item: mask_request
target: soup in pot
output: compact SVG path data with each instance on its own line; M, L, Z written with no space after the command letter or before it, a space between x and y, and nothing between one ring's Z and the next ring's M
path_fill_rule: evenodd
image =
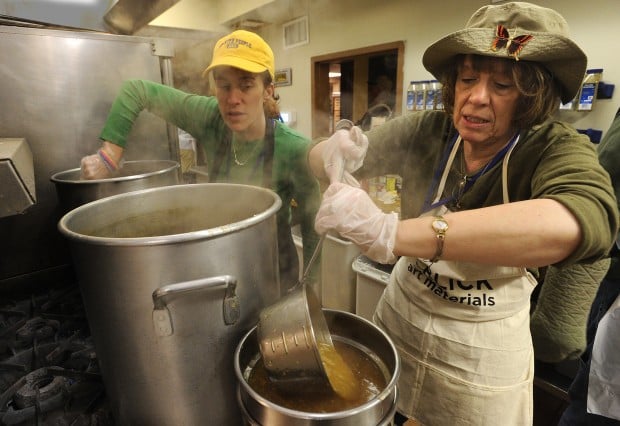
M363 405L378 395L387 385L386 375L381 362L358 346L339 340L334 340L334 344L337 354L328 355L330 359L334 361L330 368L329 376L333 386L323 385L310 386L306 383L288 383L285 389L271 381L260 356L246 378L251 388L264 398L273 403L289 409L312 413L328 413L347 410Z

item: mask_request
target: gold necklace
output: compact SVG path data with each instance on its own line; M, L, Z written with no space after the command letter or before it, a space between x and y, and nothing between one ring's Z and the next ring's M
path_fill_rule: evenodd
M248 161L252 158L260 145L259 141L254 142L255 145L250 152L247 157L244 161L239 160L237 154L237 150L235 146L235 142L233 139L232 147L234 158L235 164L242 166L246 165Z

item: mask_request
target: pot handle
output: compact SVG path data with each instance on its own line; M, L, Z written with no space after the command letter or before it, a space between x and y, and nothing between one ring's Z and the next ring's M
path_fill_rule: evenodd
M237 278L229 275L223 275L221 276L212 277L166 285L155 290L152 294L154 307L153 314L153 321L156 333L160 336L168 336L173 334L172 319L167 304L169 300L178 295L200 291L215 287L226 286L226 290L223 302L223 317L225 325L234 325L238 320L240 316L240 309L238 296L236 294Z

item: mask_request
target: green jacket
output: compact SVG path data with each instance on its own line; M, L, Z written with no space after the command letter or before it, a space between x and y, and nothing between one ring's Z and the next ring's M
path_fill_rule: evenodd
M600 162L605 169L609 173L614 186L616 197L620 203L620 109L619 109L610 127L605 134L597 148ZM620 280L620 259L619 250L614 250L615 255L612 258L612 263L607 275L607 279Z
M143 80L133 80L124 82L112 106L100 137L125 148L128 136L137 117L143 110L147 110L192 135L203 148L210 166L216 157L222 144L230 140L231 133L221 117L216 99L212 97L189 94L165 85ZM300 225L303 243L304 261L306 265L318 241L318 236L314 230L314 220L320 201L320 192L318 182L309 170L306 156L310 145L310 140L276 120L274 132L274 147L272 177L272 188L282 199L283 206L277 216L278 228L290 233L292 218L291 202L294 198L297 205L296 212ZM225 151L217 181L262 186L262 158L259 151L249 153L251 158L245 166L237 166L232 157L231 149ZM317 277L316 263L312 277Z
M599 163L594 145L570 126L561 122L552 121L522 131L520 139L510 157L508 165L508 188L511 201L545 198L555 199L568 208L579 221L583 236L581 244L561 265L579 262L587 263L606 257L615 239L618 226L618 207L609 175ZM401 208L403 218L416 217L422 213L424 202L446 146L456 133L451 120L443 111L426 111L406 114L368 131L369 148L363 165L356 175L362 178L396 173L402 177ZM480 177L461 199L462 210L502 204L501 161ZM446 191L452 191L458 180L458 165L454 164L446 185Z
M588 342L586 333L589 313L603 279L615 281L620 280L619 250L616 248L612 253L611 259L605 259L586 265L575 264L560 268L550 266L547 270L530 322L536 358L546 362L558 362L567 359L574 359L581 355L586 348ZM616 198L620 201L620 115L618 115L597 148L600 162L610 175L616 194Z

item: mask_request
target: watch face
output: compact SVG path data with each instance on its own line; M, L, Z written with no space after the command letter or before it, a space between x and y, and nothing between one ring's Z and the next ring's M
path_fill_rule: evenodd
M433 228L438 232L444 232L448 229L448 225L446 221L443 219L438 219L440 218L436 219L432 222L432 224Z

